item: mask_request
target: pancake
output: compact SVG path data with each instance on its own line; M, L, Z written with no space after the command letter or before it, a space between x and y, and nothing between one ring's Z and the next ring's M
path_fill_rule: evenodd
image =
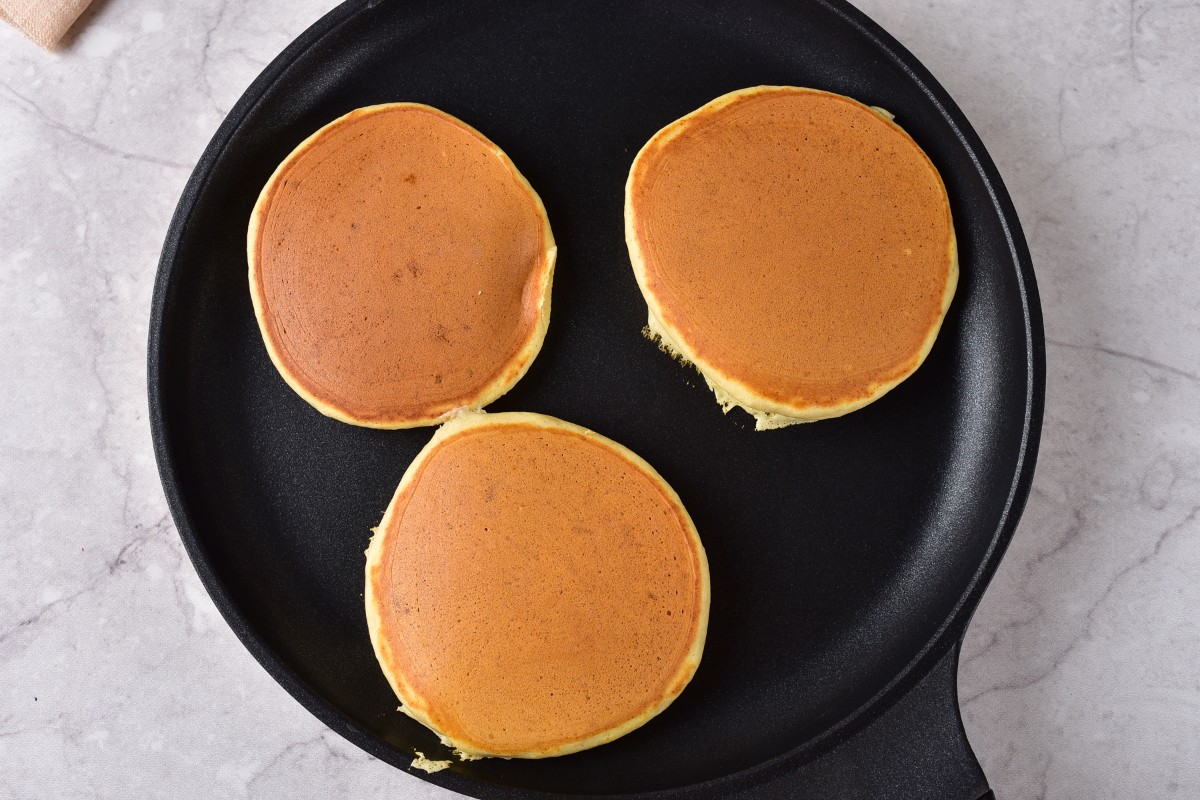
M551 285L556 249L545 211L537 194L498 147L464 122L430 107L410 102L360 108L326 125L300 144L274 172L254 206L248 233L249 282L256 317L270 357L289 386L322 413L348 423L379 428L401 428L434 424L461 409L478 409L505 393L523 376L540 349L549 322Z
M550 417L528 413L465 414L446 423L407 469L367 551L365 604L371 639L381 666L407 714L433 730L462 757L543 758L601 745L637 728L663 710L686 687L700 662L707 628L709 597L708 564L696 531L677 495L646 462L624 447L587 429Z
M625 206L626 238L635 275L649 308L648 333L666 349L697 367L726 411L738 405L754 416L758 430L842 415L875 401L914 372L931 349L957 285L959 262L946 188L929 158L887 112L836 94L795 87L761 85L725 95L659 130L637 154L628 177Z

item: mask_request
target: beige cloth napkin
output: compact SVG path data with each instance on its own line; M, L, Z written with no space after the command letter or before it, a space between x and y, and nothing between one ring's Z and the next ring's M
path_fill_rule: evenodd
M0 18L12 24L35 42L45 48L51 48L58 42L89 4L92 0L0 0Z

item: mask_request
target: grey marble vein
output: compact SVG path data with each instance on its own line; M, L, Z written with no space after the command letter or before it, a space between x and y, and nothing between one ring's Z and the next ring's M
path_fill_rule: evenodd
M106 0L60 53L47 54L0 25L0 683L0 797L115 798L451 797L446 792L377 762L316 721L269 678L227 629L191 567L167 513L150 448L143 369L150 293L161 239L188 172L232 103L267 62L331 5L333 0ZM986 4L949 0L861 0L860 6L890 30L942 80L988 145L1020 212L1038 274L1048 338L1048 388L1044 438L1033 491L1020 529L966 636L959 685L968 734L1002 800L1200 797L1200 361L1200 2L1173 0L1025 0Z

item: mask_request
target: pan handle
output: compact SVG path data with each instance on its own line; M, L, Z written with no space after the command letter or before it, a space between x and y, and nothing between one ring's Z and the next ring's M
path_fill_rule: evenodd
M879 717L848 736L821 755L798 765L779 764L742 791L727 795L742 800L761 798L869 800L995 800L966 736L957 699L957 672L961 642L956 641L931 670Z

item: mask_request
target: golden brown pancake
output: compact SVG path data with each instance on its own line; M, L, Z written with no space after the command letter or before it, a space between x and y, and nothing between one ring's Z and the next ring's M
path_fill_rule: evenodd
M664 709L687 685L700 662L708 621L709 585L706 557L694 527L678 496L647 463L624 447L587 429L550 417L529 413L465 414L443 425L407 470L367 550L365 609L376 655L406 713L430 728L465 758L488 756L536 758L566 754L606 743L638 727Z
M542 202L504 153L480 133L454 117L422 104L399 103L359 108L330 123L301 143L272 174L254 208L248 234L249 279L256 316L271 359L289 385L320 412L345 422L381 429L434 424L458 410L480 408L506 392L522 377L540 349L549 320L551 283L556 250Z
M931 349L958 282L957 250L947 194L939 174L921 148L885 112L840 95L804 88L761 86L726 94L660 130L641 150L633 163L626 188L626 237L636 277L649 307L649 331L670 351L696 365L726 410L737 404L755 416L759 430L845 414L877 399L915 371Z

